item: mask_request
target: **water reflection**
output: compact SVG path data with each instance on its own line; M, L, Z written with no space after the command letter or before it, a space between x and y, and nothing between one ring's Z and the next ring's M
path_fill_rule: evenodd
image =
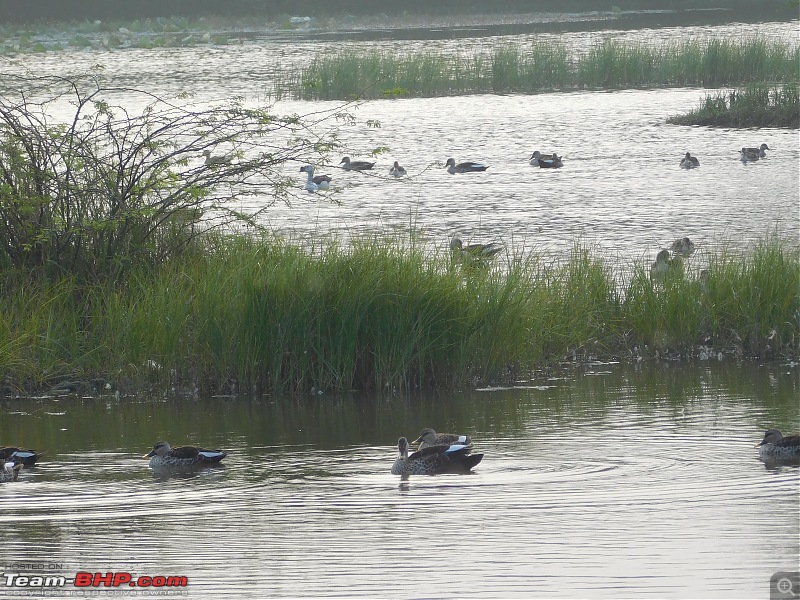
M38 466L24 470L18 483L2 485L3 560L57 561L69 569L187 574L192 597L250 597L312 595L450 595L454 585L478 595L527 596L603 596L758 595L773 572L797 561L800 530L798 511L799 465L762 463L753 447L768 427L797 430L798 365L721 364L694 366L666 363L634 369L612 364L594 364L532 377L517 389L501 388L407 397L362 395L207 399L165 398L3 400L2 410L19 413L0 422L0 440L22 440L48 452ZM412 476L405 480L390 474L398 434L413 435L432 424L443 431L468 432L484 458L471 475ZM165 474L151 470L141 455L160 437L222 448L230 453L221 466ZM470 539L470 566L443 569L420 551L430 539ZM581 580L575 581L574 564L582 564Z

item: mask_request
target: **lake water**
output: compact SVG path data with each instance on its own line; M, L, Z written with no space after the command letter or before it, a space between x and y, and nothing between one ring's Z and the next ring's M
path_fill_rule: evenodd
M77 571L187 576L192 598L257 598L289 596L446 597L767 597L772 573L797 569L800 552L800 469L795 465L764 464L753 447L769 427L798 432L798 365L714 363L691 366L663 363L636 369L610 364L589 365L537 376L514 387L410 397L240 397L194 398L142 394L127 398L1 400L0 443L24 445L47 453L38 466L22 471L19 482L0 485L0 561L4 572L72 575ZM716 129L665 125L666 117L693 109L709 89L674 89L453 97L371 101L355 112L360 125L341 129L342 154L364 159L375 146L389 146L372 174L347 173L326 165L338 189L333 197L303 193L300 178L292 207L274 206L264 217L279 232L298 236L416 228L436 247L455 234L473 241L499 240L516 247L560 254L578 239L624 261L648 260L677 237L690 236L702 256L723 246L740 249L777 227L788 240L800 237L798 131ZM140 87L164 96L191 89L201 104L243 94L250 102L263 98L276 64L296 64L348 42L394 50L438 46L450 52L471 52L491 44L530 41L531 36L474 34L411 40L377 36L356 43L316 36L282 39L252 36L233 46L52 53L4 60L0 72L70 75L102 62L105 85ZM399 435L414 436L425 426L471 435L484 458L471 475L399 478L389 474ZM558 39L579 49L605 36L642 41L721 35L796 35L796 23L658 29L583 31L562 34ZM221 466L172 476L153 473L141 456L159 439L228 450ZM491 164L484 174L450 176L440 167L449 156ZM565 167L553 172L528 166L534 149L563 154ZM742 165L736 150L766 142L773 150L763 162ZM303 115L340 104L280 101L275 111ZM701 168L683 172L677 164L687 150L700 158ZM386 171L395 159L410 171L407 180L390 180ZM267 190L245 207L255 210L270 200ZM369 118L381 121L378 129L362 126ZM285 171L298 177L296 163Z
M333 175L336 192L306 194L298 165L306 160L287 163L284 173L298 180L291 206L276 205L263 212L262 221L286 236L350 235L366 231L407 231L411 224L434 247L444 247L453 234L470 241L500 241L515 249L561 254L579 240L625 262L652 261L659 250L686 235L695 242L699 257L723 247L738 250L776 230L791 241L800 238L800 147L797 130L771 129L744 130L666 125L665 118L696 108L710 89L684 89L554 93L534 95L488 95L371 101L353 110L359 125L339 128L342 149L316 170ZM652 43L721 36L761 36L796 41L797 22L567 32L496 35L476 30L471 38L426 29L422 40L397 39L396 32L365 41L344 41L317 35L283 37L247 36L240 45L34 54L6 60L1 71L19 74L28 68L38 75L77 74L103 64L98 76L104 85L140 89L167 97L189 90L200 105L239 95L252 104L264 100L275 69L308 62L315 54L342 49L412 51L426 48L461 54L504 44L555 38L577 53L610 36L630 43ZM341 108L343 103L280 101L273 106L276 113L305 115ZM371 173L344 172L336 167L343 155L365 160L376 147L388 147ZM491 166L486 173L450 176L442 167L448 157L485 162ZM566 166L556 171L528 165L535 149L562 155ZM772 149L766 160L742 165L737 150L765 143ZM255 212L272 201L267 181L263 193L236 207ZM112 97L132 110L143 107L143 97L121 92ZM687 150L699 158L701 167L687 172L677 166ZM410 176L398 182L387 173L395 159L408 169ZM317 132L335 128L331 119L319 125ZM364 125L370 119L381 123L380 129Z
M514 387L411 397L392 396L213 398L157 397L3 400L2 443L19 440L47 454L36 467L22 470L19 482L0 485L0 563L57 564L56 574L69 576L78 571L187 576L191 598L261 598L282 596L455 597L767 597L772 573L797 569L800 539L800 467L762 463L754 447L768 427L797 430L798 365L719 364L691 366L663 363L636 370L613 364L595 364L539 375ZM390 474L399 435L416 436L424 426L469 434L485 457L470 475L413 476L405 480ZM221 466L172 476L154 473L142 457L157 439L198 443L230 452Z

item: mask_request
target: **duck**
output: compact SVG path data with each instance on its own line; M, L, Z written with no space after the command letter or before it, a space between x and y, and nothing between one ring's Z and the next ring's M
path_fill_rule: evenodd
M544 154L537 150L533 152L530 161L530 166L539 166L539 159L546 160L553 160L553 154Z
M548 158L539 158L537 161L540 168L559 168L563 166L562 159L555 152Z
M765 432L763 440L755 446L759 451L760 457L795 457L800 458L800 435L792 435L784 437L778 429L770 429Z
M662 249L658 254L655 261L652 263L650 273L652 281L663 281L664 277L671 266L672 261L668 250Z
M468 447L472 447L472 441L469 436L456 434L442 433L438 434L431 428L424 428L421 432L419 437L410 444L419 444L419 450L432 446L439 446L443 445L448 446L456 444L460 444Z
M419 450L408 456L409 443L406 437L401 437L398 441L399 454L391 469L392 475L416 475L420 474L429 475L445 473L469 473L482 459L484 454L477 454L473 455L469 453L469 447L463 444L432 446Z
M158 441L148 454L144 455L143 458L150 458L150 467L180 466L208 465L220 462L227 454L220 450L209 450L192 446L181 446L173 448L165 441Z
M37 460L43 455L32 450L21 449L16 447L2 447L0 450L0 461L7 461L14 460L25 466L34 466Z
M3 466L0 470L0 483L12 481L16 481L19 475L19 471L23 468L23 464L20 462L11 460L12 461L3 462Z
M390 175L398 178L407 175L406 169L399 165L398 161L394 161L393 166L389 170Z
M481 163L469 161L462 162L457 164L454 158L448 158L446 162L445 167L450 174L462 173L481 172L486 171L490 166Z
M686 152L685 156L680 162L680 167L687 169L695 168L700 166L699 160L695 157L691 156L689 152Z
M371 170L375 164L375 162L359 161L351 161L350 156L344 156L340 163L344 165L342 168L346 170L356 170L360 171L367 170Z
M759 160L759 152L755 151L756 150L752 151L748 149L743 147L740 151L740 159L743 163L750 162L754 162Z
M771 150L766 143L762 143L758 148L753 147L743 148L743 150L750 154L757 154L760 158L764 158L767 156L765 150Z
M205 158L204 164L207 166L230 164L233 157L223 155L212 156L210 149L205 149L202 154Z
M464 245L461 239L457 237L453 237L450 242L450 249L454 256L461 257L468 257L474 260L485 260L491 258L503 250L503 246L495 243L480 243Z
M333 179L327 175L320 175L314 176L314 165L305 165L298 169L302 172L306 172L308 176L304 187L307 191L312 192L329 189L330 183Z
M683 258L687 258L693 254L695 250L695 245L687 236L674 241L671 246L671 249L674 254Z

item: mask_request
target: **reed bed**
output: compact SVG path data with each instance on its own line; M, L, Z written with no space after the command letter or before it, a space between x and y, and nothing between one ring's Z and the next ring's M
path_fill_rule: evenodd
M779 86L751 85L742 89L706 95L700 107L686 114L668 118L669 123L681 125L695 125L729 127L773 127L800 128L800 84L795 81Z
M537 43L522 45L503 45L472 55L425 52L406 54L387 52L378 53L346 48L337 53L316 57L308 66L280 71L273 83L272 93L277 97L293 97L309 100L335 100L355 98L376 98L399 95L424 96L503 92L534 93L558 89L614 89L636 87L700 86L708 87L745 85L752 82L797 81L800 61L800 48L796 42L755 37L748 39L727 39L691 40L658 46L624 43L610 39L592 48L586 54L576 55L559 43Z
M136 269L122 283L86 283L68 275L55 282L7 272L0 288L0 373L6 393L28 393L66 381L111 382L115 387L152 385L223 390L259 388L278 391L445 388L515 380L538 366L567 358L676 356L702 358L712 355L797 358L800 343L800 248L771 236L745 255L723 251L704 257L705 271L677 262L663 283L653 284L644 265L617 265L587 248L577 247L560 262L546 262L541 256L508 253L490 267L470 267L454 261L447 248L432 252L413 237L387 239L369 236L346 245L330 240L306 248L275 239L215 236L206 238L204 252L188 253L153 270Z

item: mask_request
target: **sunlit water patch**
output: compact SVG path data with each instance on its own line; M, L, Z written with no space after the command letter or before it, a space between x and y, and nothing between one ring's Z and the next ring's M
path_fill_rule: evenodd
M261 221L280 233L293 236L348 235L368 231L419 230L434 245L445 246L452 235L475 241L499 240L510 246L561 254L579 239L625 261L650 261L676 238L691 237L699 251L693 267L703 265L703 253L728 245L737 250L777 229L787 240L800 238L800 153L796 131L776 129L736 130L666 125L665 118L695 108L710 89L674 89L642 91L553 93L536 95L480 95L423 99L374 100L352 110L360 126L337 127L332 119L319 125L321 130L338 127L342 151L317 166L317 173L331 173L335 192L305 193L298 162L287 163L285 174L297 179L291 206L279 204L265 211ZM63 54L33 55L5 64L2 70L20 74L29 69L37 75L83 73L98 62L105 66L97 75L102 83L119 89L112 98L134 112L151 99L125 93L124 88L141 88L165 98L189 90L200 105L240 95L249 103L263 102L274 69L306 62L320 52L335 51L341 42L295 38L273 42L266 36L239 46L175 48L71 53L71 71L65 72ZM571 47L591 47L599 36L622 36L625 41L655 43L715 35L772 35L784 39L794 31L795 23L565 33L560 41ZM423 48L439 43L447 52L463 52L500 42L492 38L446 38L419 41ZM282 101L274 105L275 113L304 115L343 107L343 103ZM342 155L364 160L375 147L389 148L369 173L346 172L337 167ZM448 157L485 162L491 166L486 173L450 176L442 167ZM530 155L535 150L560 153L565 163L561 170L540 169L529 165ZM738 160L740 148L765 142L772 148L766 160L744 165ZM264 181L264 194L234 207L254 212L272 202L270 182ZM389 43L410 52L409 42L388 39L361 42L359 47L381 49ZM677 167L686 150L699 158L700 168L687 171ZM408 170L410 177L395 181L387 171L395 159ZM66 119L70 108L65 99L59 108ZM502 41L527 42L525 34ZM369 120L380 124L380 128L364 126Z

